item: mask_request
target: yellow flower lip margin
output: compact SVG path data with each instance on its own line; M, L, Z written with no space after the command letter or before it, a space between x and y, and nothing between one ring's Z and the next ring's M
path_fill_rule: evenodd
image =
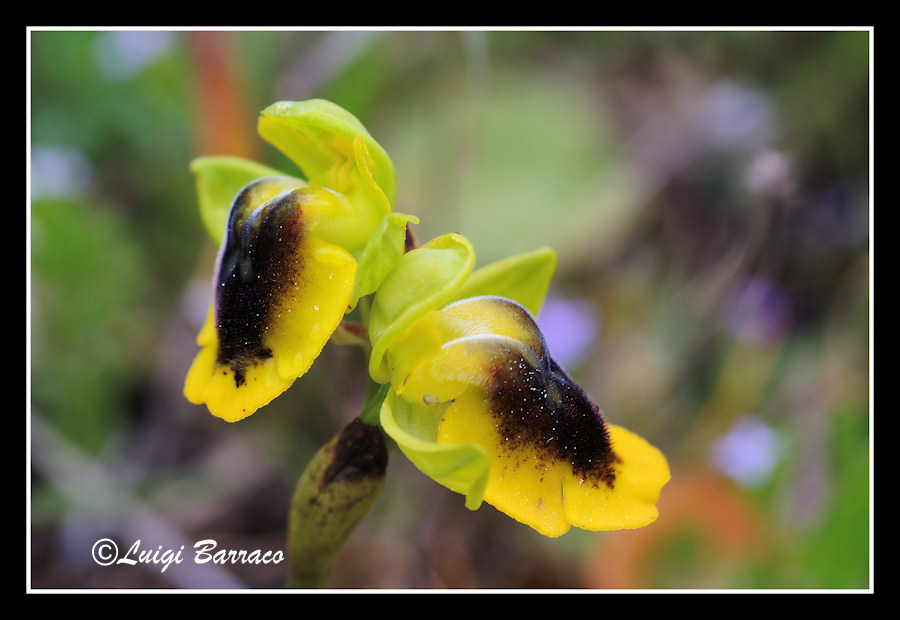
M444 305L423 304L417 317L402 321L407 327L388 344L383 363L392 384L381 410L381 425L416 467L443 485L466 496L466 506L476 510L483 500L547 536L559 536L573 526L594 531L645 526L657 518L656 499L669 477L668 463L658 450L630 431L607 423L598 408L549 355L533 317L545 293L556 262L539 253L478 269L458 290L443 294L451 299ZM521 289L531 309L513 300L522 283L537 280L516 268L529 263L542 265L543 281L532 290ZM481 296L465 297L471 291Z
M196 180L201 217L212 238L220 245L213 303L197 341L201 349L187 374L184 392L190 403L206 403L212 413L229 421L239 420L267 404L305 373L338 326L343 315L354 308L359 298L375 291L404 250L407 223L419 221L415 217L391 212L396 186L393 165L385 152L353 115L334 104L320 99L301 102L279 102L265 109L259 119L259 134L287 155L310 179L301 179L252 161L228 156L197 157L190 165Z

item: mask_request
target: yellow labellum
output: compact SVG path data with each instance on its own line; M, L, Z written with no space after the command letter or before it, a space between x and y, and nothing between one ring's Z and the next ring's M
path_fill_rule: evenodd
M626 429L607 423L601 411L575 382L549 356L542 336L529 312L517 304L499 297L481 297L463 300L427 314L394 343L390 356L394 392L427 419L429 410L440 414L432 442L445 448L476 444L488 457L487 483L467 494L467 505L474 508L483 500L547 536L559 536L574 525L591 531L642 527L657 519L656 500L669 475L666 459L655 447ZM454 479L451 472L427 472L440 482Z
M233 207L226 238L222 247L215 281L214 301L205 325L198 336L198 343L202 348L189 371L185 383L185 395L190 402L207 404L213 414L229 421L240 420L271 401L308 370L344 316L355 276L356 261L345 249L322 240L317 234L318 222L324 220L330 207L328 203L301 189L274 194L263 187L265 179L241 192Z

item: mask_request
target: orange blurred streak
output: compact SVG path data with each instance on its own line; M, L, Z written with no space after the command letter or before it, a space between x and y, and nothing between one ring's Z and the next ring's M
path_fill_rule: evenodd
M256 116L258 111L248 105L246 92L237 70L234 32L189 32L187 36L193 51L195 67L196 101L198 116L196 141L198 155L232 155L258 160L258 139L256 133Z
M660 516L656 522L642 529L612 533L588 558L584 574L587 588L626 589L657 587L648 585L648 577L651 573L652 563L668 540L682 532L701 532L708 541L715 561L740 561L761 548L764 540L762 528L742 497L730 482L710 471L677 476L664 491L658 503ZM676 583L663 587L679 587Z

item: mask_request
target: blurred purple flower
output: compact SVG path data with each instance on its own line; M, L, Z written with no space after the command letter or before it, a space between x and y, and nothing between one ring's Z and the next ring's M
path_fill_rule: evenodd
M56 196L77 194L87 189L93 172L91 164L85 155L74 148L62 146L36 146L31 150L31 191L32 197Z
M775 282L761 278L741 279L727 297L724 306L724 320L735 337L746 342L768 343L773 342L782 336L791 321L792 305L787 295Z
M538 323L547 343L549 350L556 361L564 368L574 367L584 361L597 336L599 317L588 302L581 300L566 300L552 295L547 297L537 318Z
M105 77L116 82L128 79L172 49L175 33L161 30L155 31L133 31L127 30L101 32L96 41L95 54L98 65Z
M698 106L698 117L701 121L701 132L711 144L725 149L754 150L769 144L772 140L775 133L774 113L772 103L762 91L726 80L714 84L704 92Z
M766 481L772 473L778 462L780 449L780 439L773 428L761 420L754 418L746 417L737 421L732 427L713 447L712 461L716 469L740 483L750 486L756 486Z

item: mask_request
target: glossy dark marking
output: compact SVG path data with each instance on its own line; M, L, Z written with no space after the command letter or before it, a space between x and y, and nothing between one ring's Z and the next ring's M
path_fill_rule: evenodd
M219 343L218 362L231 368L238 388L246 382L246 369L271 357L273 352L262 343L265 331L275 315L280 303L298 285L303 266L299 250L304 227L298 195L293 193L281 194L260 206L247 215L242 207L246 194L246 190L236 198L230 215L226 239L223 246L216 282L216 325Z
M519 355L512 354L503 365L496 364L491 370L492 395L490 401L490 410L496 422L501 441L513 450L525 448L549 461L562 461L570 464L574 474L597 486L604 484L612 489L615 482L615 465L618 459L611 446L605 421L601 412L577 383L547 355L537 367Z
M333 446L334 453L328 467L321 477L320 486L338 483L352 483L366 479L380 479L384 477L388 462L388 453L384 436L380 428L356 419L341 431Z

